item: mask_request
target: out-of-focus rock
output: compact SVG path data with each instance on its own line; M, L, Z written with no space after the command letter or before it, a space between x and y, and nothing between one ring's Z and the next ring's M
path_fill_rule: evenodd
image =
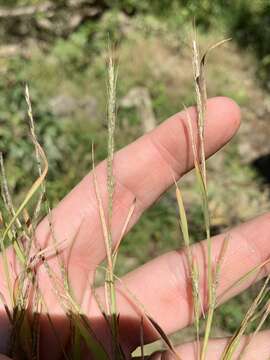
M55 116L62 117L69 116L78 111L82 111L87 118L94 118L97 113L97 99L91 96L87 96L81 99L77 99L69 95L64 94L60 94L50 100L49 103L52 112Z
M51 99L49 103L52 113L57 116L67 116L71 114L76 110L77 106L77 100L72 97L68 95L61 94Z
M267 102L263 103L261 100L261 108L253 111L247 110L243 107L243 117L244 119L241 125L238 137L238 151L244 164L252 163L256 159L262 156L270 153L270 145L269 141L270 131L269 129L270 113L267 108Z
M148 132L153 129L156 125L156 120L152 105L150 94L147 88L143 87L135 87L130 90L127 94L120 102L120 106L124 108L128 108L135 107L137 110L141 119L143 131Z
M95 118L97 114L98 108L98 103L96 98L92 96L88 96L80 100L79 104L80 108L84 111L85 115L90 118Z

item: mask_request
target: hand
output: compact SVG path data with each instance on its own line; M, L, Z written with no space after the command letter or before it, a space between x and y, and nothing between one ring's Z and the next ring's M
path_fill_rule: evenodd
M193 158L185 112L182 112L171 117L157 128L115 154L114 172L116 183L112 224L114 242L117 242L130 207L136 197L136 206L128 230L136 223L143 212L173 184L173 176L178 179L193 167ZM93 174L89 173L54 210L52 214L54 233L58 243L64 240L69 241L69 246L63 250L62 255L68 269L71 285L77 301L82 303L82 308L89 317L98 336L106 347L108 347L108 333L99 309L91 293L90 284L93 280L96 267L105 258L105 250L93 181ZM122 280L129 289L166 333L171 333L190 324L193 311L185 253L181 250L170 252L151 261L125 276ZM269 215L265 214L229 231L230 239L225 259L222 267L218 295L220 295L244 274L267 259L270 254L270 228ZM229 141L239 127L240 119L240 110L233 101L222 97L209 100L207 105L206 136L206 154L208 157ZM117 304L120 315L120 334L123 348L128 354L140 344L140 315L118 284ZM51 282L42 264L37 271L42 292L60 338L63 343L67 342L69 331L63 312L52 288ZM44 315L41 336L41 343L42 359L58 359L60 352L59 346ZM262 332L250 346L247 359L268 359L270 354L269 332ZM199 283L204 284L206 275L206 252L205 241L193 246L193 250L198 262L201 278ZM36 233L39 244L43 248L53 243L47 217L38 226ZM106 174L106 163L102 162L96 169L96 173L105 209L107 205ZM219 359L226 342L225 340L211 340L207 359ZM194 344L186 344L177 349L182 359L194 359ZM213 264L218 258L224 237L224 233L213 238ZM246 282L226 293L222 300L226 300L251 285L255 278L250 277ZM2 349L4 350L7 337L8 325L4 310L2 308L1 333ZM146 323L144 333L144 343L157 340L157 333ZM59 264L55 256L48 260L56 272ZM189 108L194 128L196 128L196 113L194 108ZM2 278L1 291L6 294L6 287ZM201 299L207 298L202 285ZM155 354L152 359L159 359L161 354ZM264 270L256 279L266 274ZM101 288L98 293L104 293Z

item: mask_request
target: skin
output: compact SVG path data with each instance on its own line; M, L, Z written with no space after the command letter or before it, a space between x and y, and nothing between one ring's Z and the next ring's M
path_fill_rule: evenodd
M112 223L114 244L118 240L130 207L136 198L136 207L128 227L128 231L135 225L143 212L173 184L174 178L178 179L193 167L192 149L189 139L186 114L182 112L171 117L154 130L140 138L115 154L114 173L116 182ZM105 251L98 208L93 181L93 174L89 173L60 203L53 211L53 224L55 236L58 242L65 240L70 244L61 253L68 269L72 287L76 298L82 305L83 310L88 315L99 338L107 349L109 347L107 330L95 300L91 297L90 284L96 268L105 257ZM167 333L171 333L192 323L192 302L185 254L180 250L167 253L151 261L125 276L122 281L163 329ZM229 244L222 267L218 290L219 303L225 301L248 287L267 273L266 267L258 274L225 294L226 289L247 272L267 259L270 254L270 214L264 214L229 231ZM240 109L232 100L221 97L208 100L205 133L206 154L208 158L230 140L240 125ZM117 301L120 317L120 336L124 350L129 353L140 344L140 312L128 295L120 281L117 285ZM39 283L61 341L65 343L68 337L68 327L43 265L38 268ZM42 341L41 345L42 359L59 359L60 350L45 316L41 328ZM269 332L263 332L251 343L247 359L269 359L270 353ZM206 278L206 245L203 241L193 246L193 251L197 259L201 281L201 297L206 304L205 282ZM36 232L37 241L43 249L53 243L47 218L40 222ZM106 176L106 163L102 162L95 168L104 208L107 209ZM207 358L211 360L219 358L226 343L226 338L211 341ZM9 326L3 309L1 309L0 326L1 351L5 354L5 347ZM213 266L218 259L225 234L221 234L213 238ZM177 349L184 359L195 359L194 344L186 344ZM154 341L158 336L148 323L144 323L144 343ZM48 261L57 274L59 272L57 260L53 255ZM196 110L190 107L189 112L196 132ZM0 291L7 296L6 284L3 278L0 282ZM102 300L104 290L98 288L97 292ZM162 354L154 354L151 359L160 359ZM13 263L11 250L7 253ZM238 350L244 346L244 339ZM166 354L166 359L170 359L170 354ZM8 357L0 355L0 360Z

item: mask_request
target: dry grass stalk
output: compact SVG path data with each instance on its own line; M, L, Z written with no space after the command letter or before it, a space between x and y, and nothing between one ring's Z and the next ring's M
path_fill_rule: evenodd
M199 351L200 345L199 340L200 322L201 304L199 288L200 288L199 281L199 272L196 261L192 253L190 245L190 238L189 234L188 223L185 209L180 189L177 183L175 181L176 191L176 197L178 206L179 214L180 225L184 242L186 254L187 254L188 266L190 276L192 285L193 304L194 320L197 338L197 351L199 355Z
M210 231L210 216L208 202L207 177L206 172L205 146L204 142L205 118L207 107L207 95L205 70L206 60L210 51L226 42L227 40L220 41L209 48L201 58L197 40L196 30L194 28L194 34L192 42L193 55L192 60L197 103L197 116L198 138L198 149L197 149L195 137L192 133L193 132L190 118L189 121L189 127L195 166L195 170L197 179L201 193L207 245L207 277L208 299L206 324L200 357L201 360L206 360L207 350L213 319L216 302L216 290L217 282L215 278L218 276L219 270L212 268L212 241Z
M270 279L268 276L263 286L250 307L241 323L241 326L229 342L222 355L221 360L231 360L239 345L242 338L256 311L268 292L269 291L267 287L268 284Z
M114 55L111 45L109 45L108 54L108 75L107 86L108 106L107 110L108 132L108 146L107 169L107 181L108 203L108 211L107 222L100 194L95 171L93 145L92 148L93 174L94 184L98 205L100 218L102 226L104 240L105 244L107 261L107 268L105 282L105 296L107 307L107 315L109 316L110 320L112 336L112 355L114 359L123 359L123 353L119 341L119 332L118 327L119 317L117 311L115 286L114 281L114 268L118 252L119 242L116 246L116 251L113 250L112 237L112 226L113 200L115 183L113 171L114 148L115 148L114 142L116 117L116 94L117 72L117 68L115 64ZM133 211L132 209L131 214L128 214L126 225L127 226Z

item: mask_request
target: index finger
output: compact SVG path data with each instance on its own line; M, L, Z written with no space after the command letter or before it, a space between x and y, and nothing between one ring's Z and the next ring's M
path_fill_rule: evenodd
M112 225L114 241L118 238L130 207L136 197L136 208L130 223L130 227L136 222L144 210L152 204L173 182L173 178L178 178L193 167L193 157L188 132L188 127L185 112L180 112L164 122L158 127L116 153L114 161L115 192ZM53 227L57 241L69 240L76 236L76 241L72 250L72 258L78 261L81 267L94 268L104 257L105 253L97 203L93 181L93 175L91 171L60 203L53 211ZM238 128L240 120L240 112L238 106L231 100L222 96L208 100L207 106L205 136L206 150L206 156L210 156L229 141ZM102 162L96 169L96 173L104 208L107 208L106 162ZM50 242L50 230L46 217L37 228L37 239L44 244L46 238ZM189 112L196 132L196 108L188 108Z

